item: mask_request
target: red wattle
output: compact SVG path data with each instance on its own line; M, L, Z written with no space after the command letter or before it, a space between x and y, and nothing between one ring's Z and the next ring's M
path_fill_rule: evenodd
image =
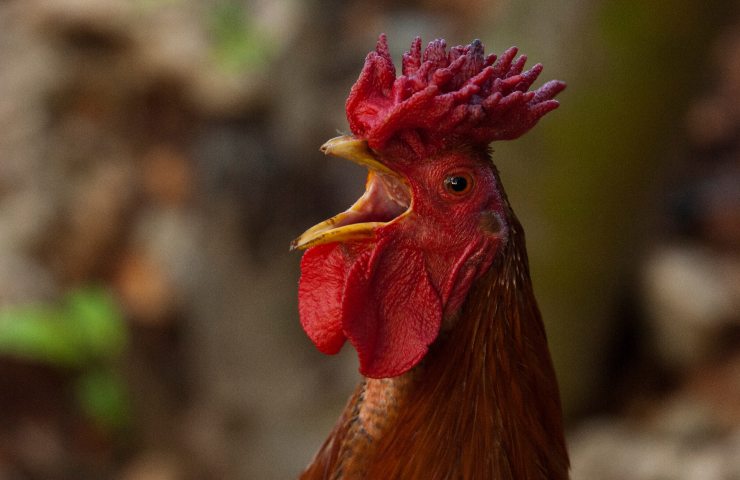
M442 317L442 304L438 293L428 277L423 252L394 245L393 241L381 240L372 248L349 248L345 245L331 244L314 247L306 250L301 263L302 274L299 284L299 309L301 324L308 336L320 351L327 354L336 354L348 338L357 351L362 375L373 378L383 378L396 376L406 372L421 360L438 334Z
M350 264L345 258L340 244L327 244L308 249L302 257L301 266L301 275L299 283L299 311L301 324L305 332L320 351L327 354L335 354L340 350L346 339L342 331L341 322L342 313L341 308L342 294Z
M352 266L347 277L342 306L342 324L344 333L358 352L361 373L367 377L378 378L394 377L407 371L419 362L437 336L441 325L442 313L441 300L426 271L423 253L397 245L390 241L380 241L370 256L364 256Z

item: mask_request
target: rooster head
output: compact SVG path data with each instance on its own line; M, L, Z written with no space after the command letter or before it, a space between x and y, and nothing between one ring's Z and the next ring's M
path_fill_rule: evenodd
M376 50L370 53L345 105L352 135L333 138L321 147L326 154L342 157L365 166L369 172L364 195L347 210L305 231L290 247L304 250L299 287L299 311L302 326L320 352L336 354L348 339L358 352L361 374L376 379L404 374L421 360L438 335L444 319L454 319L474 281L487 270L509 235L507 207L487 149L491 141L516 138L526 132L545 114L559 105L553 98L565 85L553 80L534 91L527 91L543 68L539 65L523 72L525 60L513 47L499 57L484 54L480 41L447 50L443 40L432 41L422 53L419 37L403 57L402 75L397 77L384 35L380 36Z

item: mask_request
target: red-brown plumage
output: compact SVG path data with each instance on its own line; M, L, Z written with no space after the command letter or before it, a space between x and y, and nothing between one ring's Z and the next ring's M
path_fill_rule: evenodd
M364 68L347 101L347 112L354 138L338 138L330 145L371 169L366 194L350 210L310 229L293 244L306 249L299 288L299 307L303 328L321 351L335 354L347 338L357 350L365 380L360 384L331 435L303 475L302 479L568 479L568 459L563 436L559 395L542 324L530 281L522 229L511 209L487 150L489 141L519 137L543 115L558 106L552 97L565 87L561 82L549 82L535 92L526 92L542 69L539 65L523 73L524 59L511 48L498 59L484 56L480 42L446 51L443 40L433 41L423 53L418 38L403 59L403 74L397 79L383 35L376 50L368 55Z

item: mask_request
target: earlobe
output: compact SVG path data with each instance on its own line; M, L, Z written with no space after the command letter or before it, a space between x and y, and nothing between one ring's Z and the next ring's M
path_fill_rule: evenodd
M506 237L508 233L508 228L503 218L498 212L491 210L485 210L480 215L480 228L485 233L500 238Z

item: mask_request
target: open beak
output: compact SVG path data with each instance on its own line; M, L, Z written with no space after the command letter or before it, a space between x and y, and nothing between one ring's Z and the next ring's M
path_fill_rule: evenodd
M328 243L354 241L373 238L377 229L408 213L411 203L411 190L405 178L381 162L365 141L351 136L339 136L328 141L320 148L325 154L344 158L366 167L369 171L364 194L348 210L310 228L291 243L290 250L307 248Z

